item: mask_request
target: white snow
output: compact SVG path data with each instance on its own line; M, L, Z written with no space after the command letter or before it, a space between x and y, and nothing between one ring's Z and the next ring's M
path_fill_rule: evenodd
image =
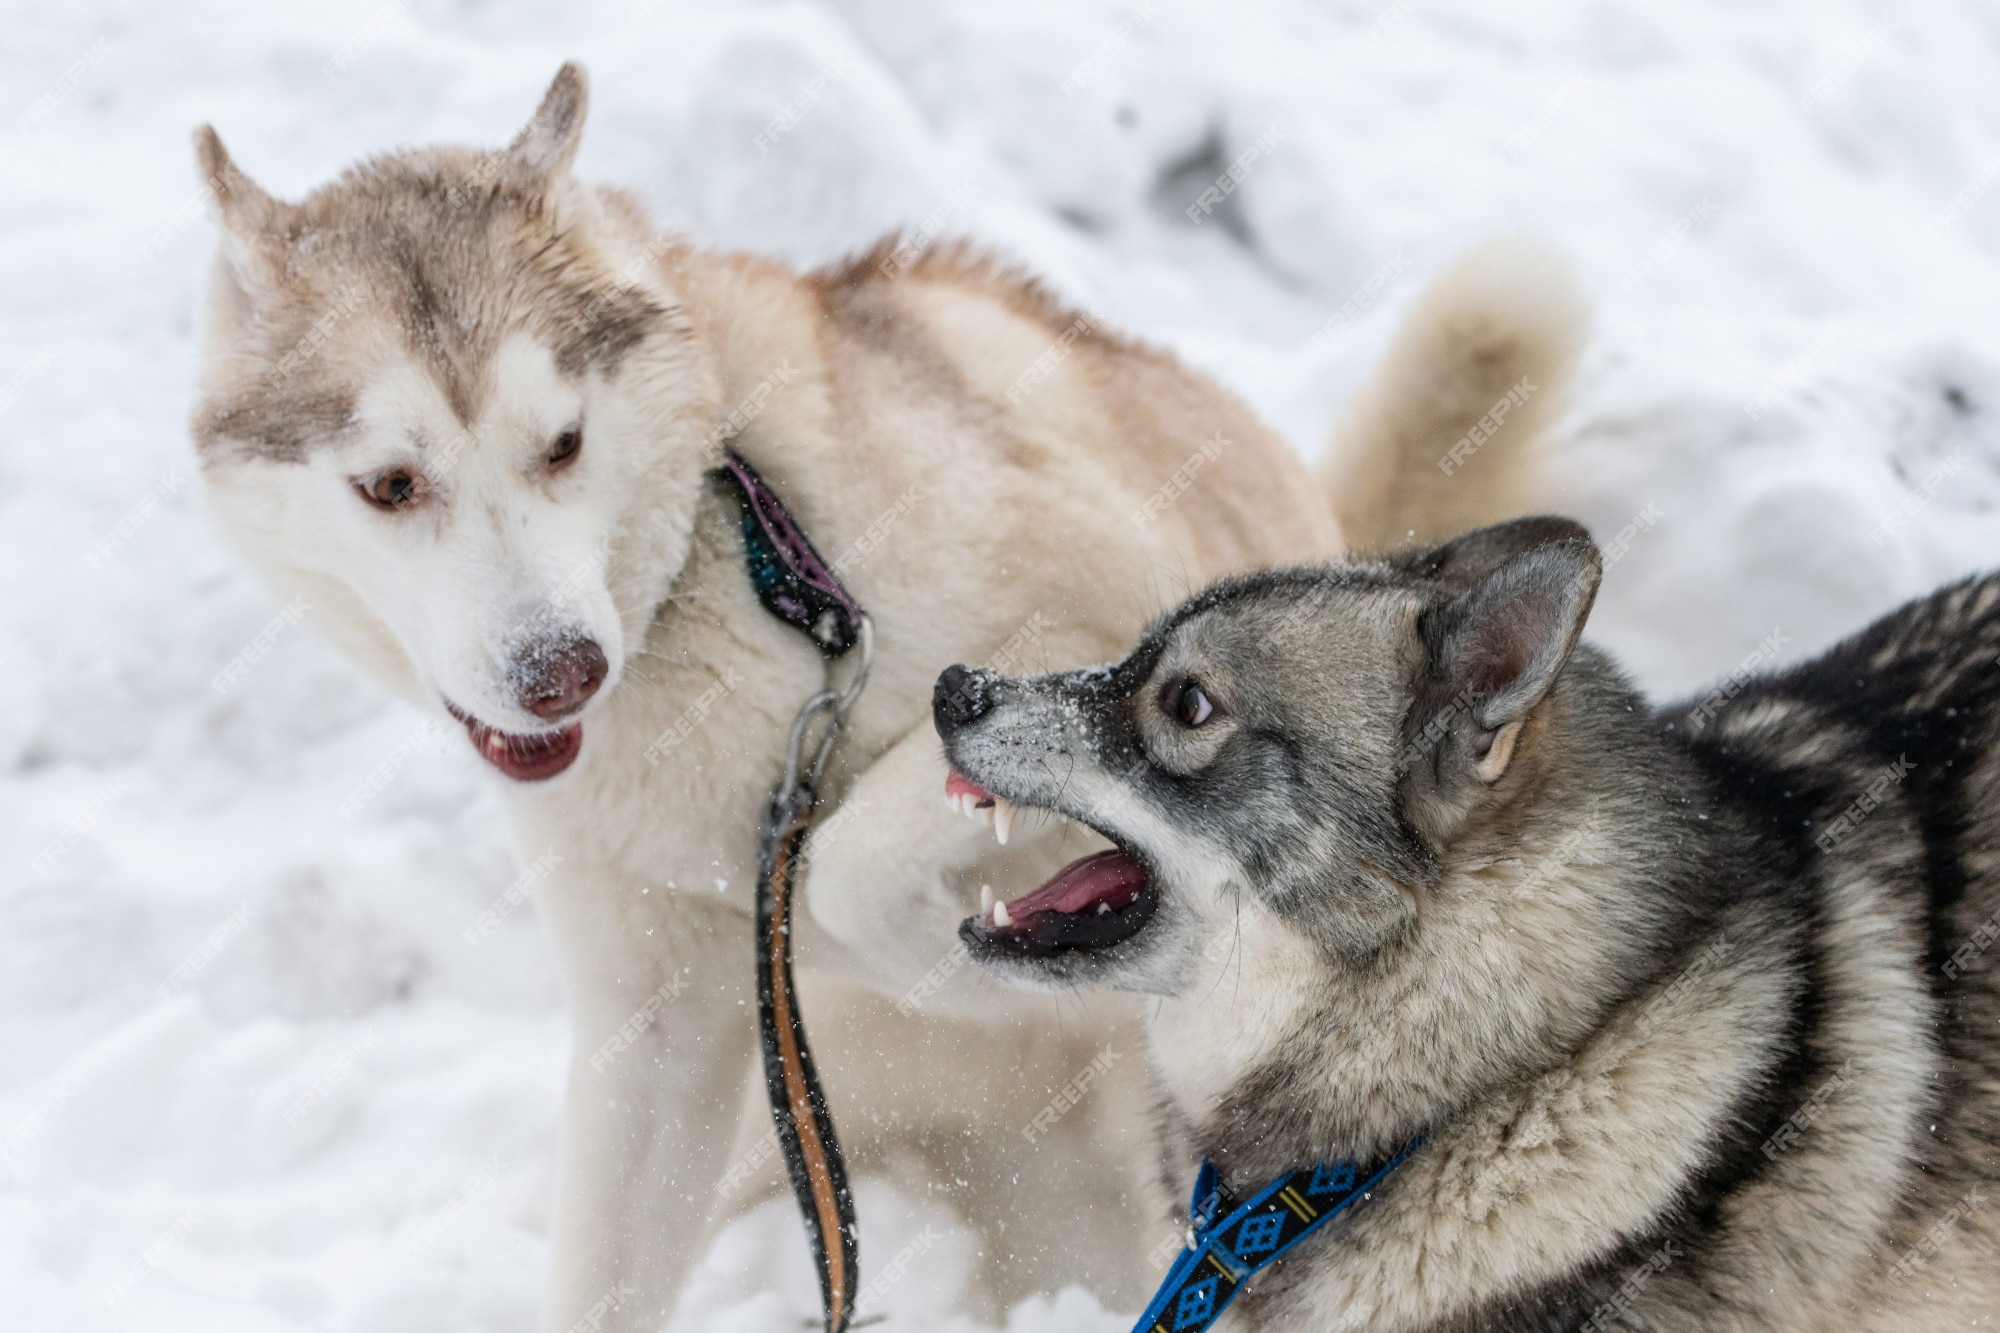
M0 1325L10 1330L530 1330L542 1287L563 1028L552 961L525 908L471 944L463 934L537 855L509 845L491 782L468 747L370 688L221 549L200 512L187 435L193 296L211 238L187 135L209 119L265 185L295 196L363 153L432 140L499 142L522 122L562 57L588 61L596 104L580 170L640 189L665 224L805 264L833 258L897 224L985 237L1109 320L1172 346L1235 386L1309 451L1427 274L1482 237L1522 228L1572 253L1600 316L1551 499L1609 539L1646 514L1609 576L1594 628L1652 689L1685 690L1730 670L1776 631L1790 659L2000 552L2000 13L1977 3L1633 3L1326 0L1242 8L1177 0L713 5L667 3L324 5L104 2L8 6L0 94L0 682ZM791 1331L814 1305L802 1242L782 1200L725 1233L687 1301L684 1328ZM895 1330L975 1327L951 1312L970 1262L951 1221L863 1183L867 1254L880 1264L933 1226L938 1237L884 1304ZM1106 1333L1130 1319L1075 1290L1015 1310L1008 1333ZM1261 139L1238 191L1194 226L1182 210ZM374 773L387 785L346 818L341 804ZM797 124L756 143L789 104Z

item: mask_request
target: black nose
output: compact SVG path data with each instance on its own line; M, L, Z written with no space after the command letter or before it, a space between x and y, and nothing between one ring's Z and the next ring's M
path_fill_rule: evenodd
M993 704L990 672L952 664L941 673L934 688L933 699L934 724L942 735L972 723L989 711Z
M589 638L567 638L532 644L515 660L513 674L517 700L524 709L545 720L554 720L578 711L596 692L608 674L608 662L600 646Z

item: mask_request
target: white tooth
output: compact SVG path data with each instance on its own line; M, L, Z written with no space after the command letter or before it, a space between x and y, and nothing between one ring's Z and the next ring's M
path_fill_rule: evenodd
M1012 926L1013 922L1007 910L1007 904L1003 899L994 903L992 910L993 925L997 928L1007 928Z
M980 914L986 914L992 910L996 901L994 890L990 884L982 884L980 888Z
M1008 843L1012 824L1016 809L1013 803L1003 798L995 798L993 829L998 843L1004 846Z
M989 828L993 828L996 806L992 804L977 807L977 815Z

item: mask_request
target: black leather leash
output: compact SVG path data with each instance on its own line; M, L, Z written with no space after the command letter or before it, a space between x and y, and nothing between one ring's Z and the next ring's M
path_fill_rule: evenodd
M828 684L801 707L790 730L785 771L771 798L760 841L756 905L756 966L762 1058L773 1121L818 1269L826 1333L845 1333L852 1321L857 1291L858 1236L854 1202L835 1128L812 1059L794 987L790 925L822 770L867 676L872 656L872 623L817 552L771 488L739 454L725 449L721 473L739 492L747 573L765 609L805 634L824 658ZM834 685L834 664L858 646L860 657L845 687Z

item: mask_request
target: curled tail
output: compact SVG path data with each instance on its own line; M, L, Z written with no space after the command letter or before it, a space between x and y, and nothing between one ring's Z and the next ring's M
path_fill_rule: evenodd
M1357 552L1378 551L1449 536L1536 509L1534 485L1543 438L1564 413L1586 333L1589 312L1565 261L1532 241L1506 237L1465 255L1434 280L1406 318L1375 377L1355 396L1333 433L1321 470L1348 545Z

